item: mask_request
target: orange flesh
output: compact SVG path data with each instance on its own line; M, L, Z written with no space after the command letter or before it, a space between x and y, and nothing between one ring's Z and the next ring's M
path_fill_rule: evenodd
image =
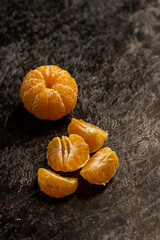
M57 120L69 113L73 110L77 102L77 98L78 90L76 82L67 71L63 70L57 66L51 65L49 66L42 66L30 71L25 77L22 84L20 92L21 98L24 104L24 106L30 113L34 114L37 118L42 119Z
M71 122L68 127L68 134L77 134L84 138L84 139L89 146L91 154L93 152L95 152L101 148L106 140L108 139L108 132L106 131L104 131L97 127L92 124L84 122L84 121L80 119L80 120L73 118Z
M48 147L47 155L48 163L54 170L59 171L67 172L68 171L74 171L84 166L87 162L89 158L89 148L83 138L75 134L71 134L69 137L64 136L63 135L61 140L59 137L54 138L49 144Z
M78 186L78 182L76 178L61 177L60 175L53 172L49 170L41 168L39 168L38 171L38 181L41 191L52 197L59 198L61 198L74 193L76 190Z
M91 157L87 163L82 169L80 172L81 176L89 182L93 184L103 185L110 181L110 180L114 175L116 171L118 165L118 161L119 161L117 156L116 153L109 148L104 148L100 150Z

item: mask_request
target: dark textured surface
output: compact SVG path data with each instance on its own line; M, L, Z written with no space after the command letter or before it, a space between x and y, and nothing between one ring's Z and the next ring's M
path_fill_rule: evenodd
M22 1L0 1L0 10L1 14L0 29L1 46L0 53L0 145L0 151L1 209L0 219L1 223L1 234L0 239L59 239L83 239L87 240L130 239L160 239L159 219L160 205L159 182L160 168L160 147L159 143L160 137L160 100L160 1L142 0L130 0L119 1L113 0L85 1L81 0L55 1L40 1L36 0ZM79 187L75 195L59 200L49 198L40 192L36 179L37 169L41 167L47 167L46 154L46 149L49 142L53 137L67 134L67 126L73 116L77 118L81 118L109 131L109 139L105 145L111 147L119 156L120 164L114 179L105 187L92 186L79 177L80 181ZM79 91L77 106L71 114L56 122L42 121L35 118L24 109L19 96L19 90L23 78L29 70L45 64L56 64L69 71L78 83ZM76 172L74 176L80 176Z

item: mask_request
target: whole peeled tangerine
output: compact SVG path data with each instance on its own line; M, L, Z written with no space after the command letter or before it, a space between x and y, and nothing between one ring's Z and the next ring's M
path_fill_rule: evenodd
M53 65L47 66L41 66L31 71L24 77L22 85L20 91L21 98L26 109L40 119L57 120L70 113L74 108L76 104L77 100L78 88L75 79L71 77L71 75L66 71L57 66Z

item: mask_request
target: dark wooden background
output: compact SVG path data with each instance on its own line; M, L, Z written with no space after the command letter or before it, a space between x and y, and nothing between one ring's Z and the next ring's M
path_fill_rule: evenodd
M156 240L160 239L159 217L160 207L159 181L160 171L160 79L160 1L148 0L118 0L94 0L90 1L84 0L49 1L41 0L9 0L0 2L0 37L1 41L0 56L0 150L1 212L0 216L1 228L1 239L25 239L88 240L121 240L137 239ZM99 187L90 185L81 178L78 172L73 175L79 176L79 187L75 195L59 200L51 198L40 192L37 182L37 171L39 167L47 167L46 152L47 145L53 137L67 134L67 127L72 117L81 118L102 128L109 131L109 139L105 145L110 147L118 154L120 162L118 170L114 178L106 187ZM38 120L24 109L19 95L19 91L22 80L28 71L42 65L58 65L71 73L78 83L79 92L77 106L71 114L56 122Z

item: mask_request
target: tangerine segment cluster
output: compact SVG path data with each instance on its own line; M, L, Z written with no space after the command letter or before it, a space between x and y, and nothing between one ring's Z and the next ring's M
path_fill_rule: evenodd
M56 137L49 143L47 153L48 164L56 171L70 172L75 171L82 168L80 172L81 176L90 183L98 185L104 185L109 182L116 172L119 160L115 152L110 148L100 148L108 138L108 132L104 131L97 127L89 123L73 118L71 122L68 127L69 137L63 135L62 138ZM40 168L38 171L38 182L40 187L42 191L52 197L60 198L71 194L75 192L77 188L78 184L78 180L74 178L69 178L63 177L51 171L46 169ZM90 159L90 152L95 152L93 151L98 151L94 154ZM50 85L51 83L47 83ZM99 151L96 150L100 149Z
M74 134L72 134L68 137L64 136L62 136L61 140L59 137L55 137L49 144L47 154L48 164L56 171L61 171L65 172L70 171L74 171L84 166L87 162L89 158L89 149L88 145L81 136Z
M39 168L38 173L38 182L41 190L48 195L52 197L59 198L61 198L74 193L76 190L78 186L78 182L76 178L63 177L49 170L43 168Z
M92 184L102 185L105 184L110 181L110 180L114 175L116 171L119 160L115 152L111 150L111 149L107 147L108 148L103 148L101 149L92 156L87 163L82 169L80 172L81 176L85 179Z
M73 118L71 121L71 122L68 127L68 133L69 135L75 133L73 134L77 134L84 138L84 139L89 146L91 154L93 152L95 152L101 148L106 140L108 139L108 132L102 130L96 126L92 125L94 124L87 123L80 119L80 120Z
M20 91L21 98L24 104L24 106L29 112L33 114L40 119L57 120L70 113L74 108L77 102L77 98L78 90L76 82L74 78L72 78L70 74L66 71L57 66L52 65L48 66L41 66L31 71L24 77L22 85Z

